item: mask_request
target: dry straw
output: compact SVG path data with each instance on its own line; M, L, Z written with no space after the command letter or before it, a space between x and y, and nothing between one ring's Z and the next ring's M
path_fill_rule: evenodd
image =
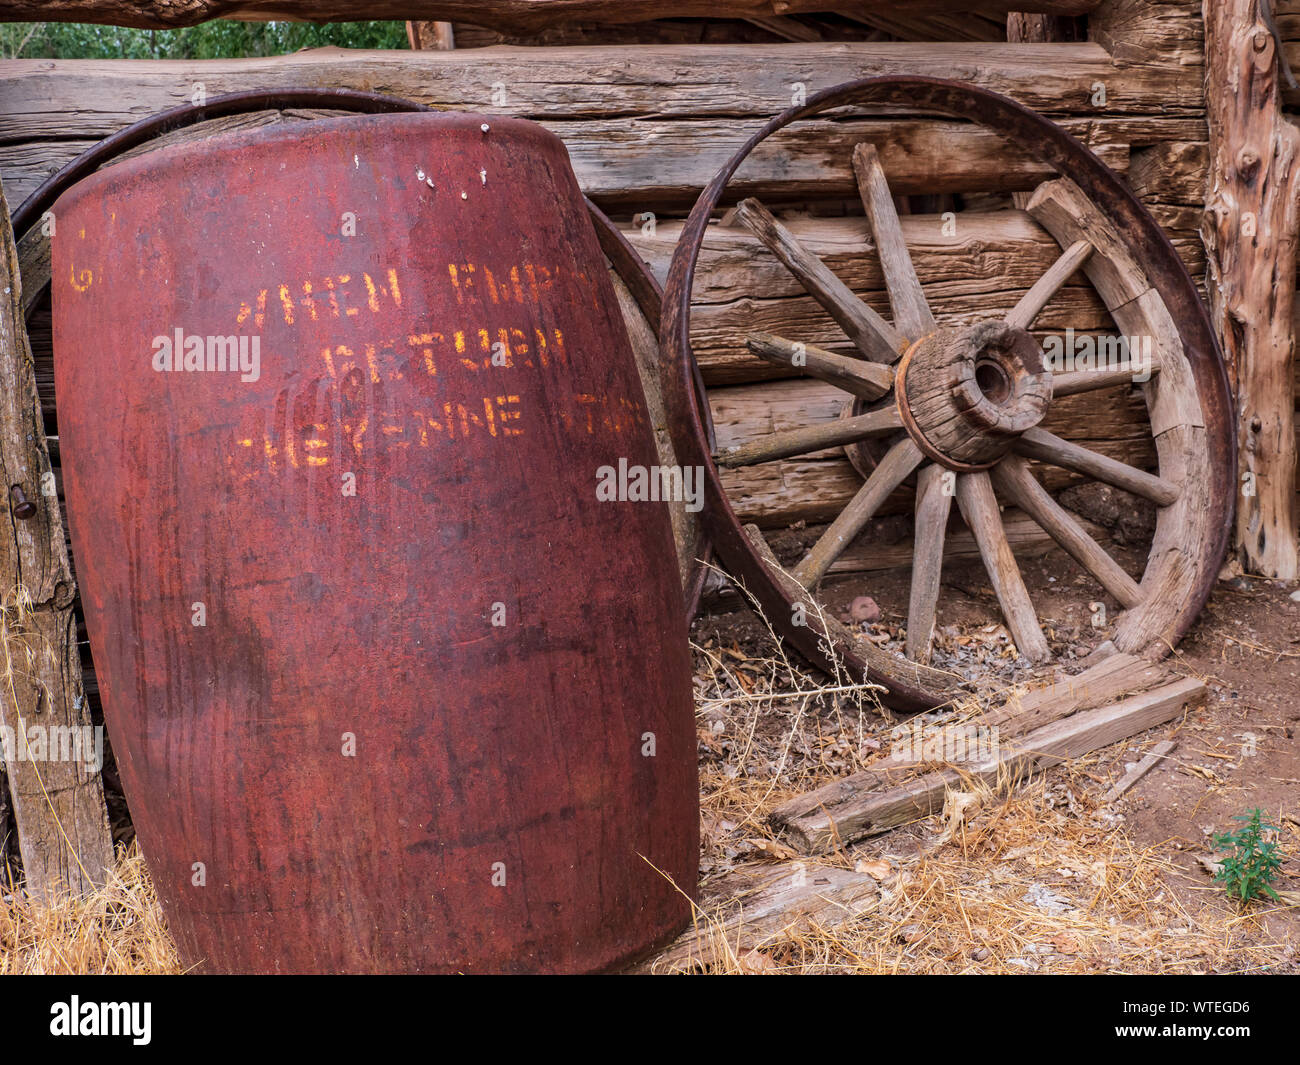
M9 884L0 905L0 975L33 974L168 974L182 971L142 857L134 846L121 854L108 883L91 895L78 898L63 895L50 902L33 900Z

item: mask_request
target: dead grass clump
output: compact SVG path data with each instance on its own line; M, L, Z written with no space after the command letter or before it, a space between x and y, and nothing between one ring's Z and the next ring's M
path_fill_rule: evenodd
M119 852L117 864L108 882L92 895L75 898L65 894L52 900L34 899L9 884L0 894L0 975L175 974L182 970L141 854L134 845L128 850Z

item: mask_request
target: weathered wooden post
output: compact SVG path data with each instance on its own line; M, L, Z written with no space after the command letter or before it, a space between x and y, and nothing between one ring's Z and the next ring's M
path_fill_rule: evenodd
M18 261L6 203L0 192L0 442L0 469L8 519L0 535L0 685L0 725L3 729L4 760L28 892L51 893L63 885L78 893L101 883L113 857L99 772L103 740L96 745L82 685L73 606L75 593L40 410L34 372L23 316Z
M1282 115L1277 40L1272 29L1271 0L1205 0L1206 93L1211 159L1202 232L1207 251L1207 288L1214 321L1234 385L1238 423L1240 481L1236 526L1237 552L1245 569L1271 578L1294 579L1297 575L1296 453L1293 387L1294 360L1293 309L1298 228L1296 170L1300 132Z

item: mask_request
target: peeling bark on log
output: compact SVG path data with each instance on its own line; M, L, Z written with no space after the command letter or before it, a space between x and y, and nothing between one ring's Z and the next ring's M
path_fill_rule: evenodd
M21 283L7 206L0 194L0 273L5 293L0 299L0 470L7 521L0 539L0 578L4 598L0 620L0 725L4 726L4 757L27 888L32 895L48 895L64 888L79 894L102 884L113 859L96 751L91 724L82 683L73 605L76 594L43 430L32 359L22 318Z
M406 23L408 39L413 50L436 50L449 51L455 48L455 37L452 23L447 21L409 21Z
M1241 485L1237 506L1237 551L1246 571L1290 581L1298 575L1293 385L1294 339L1292 323L1300 213L1297 202L1300 134L1281 114L1276 42L1267 23L1271 0L1205 0L1206 46L1206 94L1210 132L1211 164L1203 232L1208 254L1208 288L1212 313L1236 388Z

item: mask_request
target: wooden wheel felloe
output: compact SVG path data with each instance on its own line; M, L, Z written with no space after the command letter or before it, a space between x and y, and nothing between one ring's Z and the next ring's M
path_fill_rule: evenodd
M844 105L886 103L973 120L1037 156L1063 176L1039 186L1025 208L1062 246L1059 258L1002 319L955 324L936 321L911 261L876 149L858 144L852 162L892 309L891 322L865 304L757 200L738 203L733 216L784 265L839 326L847 341L844 354L764 332L744 338L752 355L842 389L847 410L839 421L779 431L716 457L715 466L695 433L700 460L709 472L706 523L718 554L780 633L815 663L829 670L846 667L888 687L887 702L905 711L933 707L950 700L959 681L929 664L948 517L954 508L971 532L1009 632L1022 656L1037 665L1052 654L1004 529L999 505L1016 506L1067 552L1122 609L1112 637L1119 650L1158 658L1182 636L1205 603L1227 543L1233 507L1235 451L1228 380L1207 317L1185 268L1159 227L1109 169L1066 132L1003 96L936 78L872 78L828 90L772 120L743 146L703 192L685 226L668 275L660 335L664 354L684 381L694 371L689 332L691 285L706 226L734 171L767 136L793 122ZM907 481L915 484L915 529L904 655L894 655L854 638L815 603L817 585L890 496ZM865 481L798 563L782 570L756 528L739 524L717 472L843 445ZM1057 292L1078 273L1088 277L1123 337L1138 337L1152 358L1098 369L1050 366L1030 329ZM1158 508L1151 548L1140 576L1123 567L1041 483L1035 465L1054 466L1150 500ZM1141 383L1158 467L1148 471L1059 437L1042 426L1053 404L1063 397Z

